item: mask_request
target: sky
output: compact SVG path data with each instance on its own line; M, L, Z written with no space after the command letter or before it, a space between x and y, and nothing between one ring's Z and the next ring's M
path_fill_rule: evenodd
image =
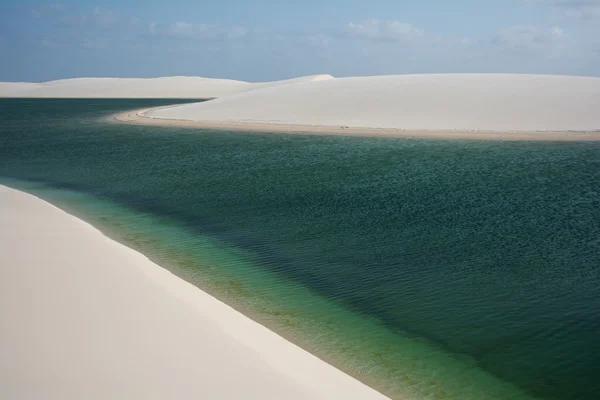
M600 0L361 0L198 0L194 1L172 0L120 1L114 0L0 1L0 81L24 81L37 82L77 77L129 77L196 76L236 79L257 82L317 74L330 74L336 77L420 73L525 73L600 76Z

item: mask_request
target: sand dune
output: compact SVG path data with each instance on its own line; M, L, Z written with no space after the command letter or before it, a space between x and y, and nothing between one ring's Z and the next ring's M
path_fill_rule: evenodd
M51 98L214 98L261 88L333 78L328 75L316 75L287 80L258 83L251 83L233 80L195 77L172 77L141 79L131 78L80 78L60 80L41 83L26 83L0 82L0 97Z
M223 127L229 129L248 129L322 131L344 128L346 133L369 129L408 131L461 131L526 132L547 131L562 132L573 131L598 133L600 127L600 78L540 75L493 74L429 74L342 78L334 78L329 75L318 75L273 82L251 83L233 80L192 77L172 77L147 79L81 78L38 83L0 83L0 97L116 98L218 98L210 102L164 107L145 112L137 117L155 118L153 124L169 124L168 120L191 121L198 127Z
M0 97L12 97L11 94L15 93L24 92L35 89L39 85L34 83L20 82L0 82Z
M153 263L142 255L104 236L92 226L33 196L0 185L0 399L353 399L386 399L382 395L310 354Z
M6 90L0 85L0 97L82 98L210 98L238 92L247 88L249 83L232 80L210 79L191 77L169 77L167 78L143 79L99 78L79 78L53 81L36 84L28 83L10 85Z
M274 125L396 129L409 130L518 131L600 131L600 78L536 75L488 74L432 74L342 78L275 86L227 96L205 103L176 106L147 111L144 116L155 118L228 123L253 123Z

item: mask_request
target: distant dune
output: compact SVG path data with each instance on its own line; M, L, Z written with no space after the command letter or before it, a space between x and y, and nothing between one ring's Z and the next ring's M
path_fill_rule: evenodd
M41 83L11 82L0 82L0 97L49 98L196 98L214 98L260 88L317 80L330 79L330 75L316 75L280 81L259 83L251 83L233 80L195 77L171 77L142 79L138 78L78 78L52 81Z
M211 101L150 110L143 115L152 118L231 123L256 123L291 126L296 125L331 127L400 129L407 130L520 131L600 131L600 78L536 75L488 74L434 74L343 78L331 79L268 87L227 96Z

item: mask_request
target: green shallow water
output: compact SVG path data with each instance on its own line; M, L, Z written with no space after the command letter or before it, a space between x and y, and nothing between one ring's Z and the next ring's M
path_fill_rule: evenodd
M350 373L396 397L432 399L597 399L600 392L600 340L600 145L595 143L556 143L431 141L291 135L244 134L119 125L106 120L111 113L171 101L93 100L0 100L0 174L3 183L32 192L81 216L108 233Z

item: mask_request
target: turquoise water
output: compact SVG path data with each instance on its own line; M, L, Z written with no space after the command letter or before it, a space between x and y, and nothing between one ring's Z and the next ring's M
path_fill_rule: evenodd
M265 134L246 134L121 125L108 121L110 113L172 102L165 100L0 100L0 182L32 192L82 216L115 237L362 380L395 397L434 399L597 399L600 392L600 172L600 143L574 143L445 141Z

